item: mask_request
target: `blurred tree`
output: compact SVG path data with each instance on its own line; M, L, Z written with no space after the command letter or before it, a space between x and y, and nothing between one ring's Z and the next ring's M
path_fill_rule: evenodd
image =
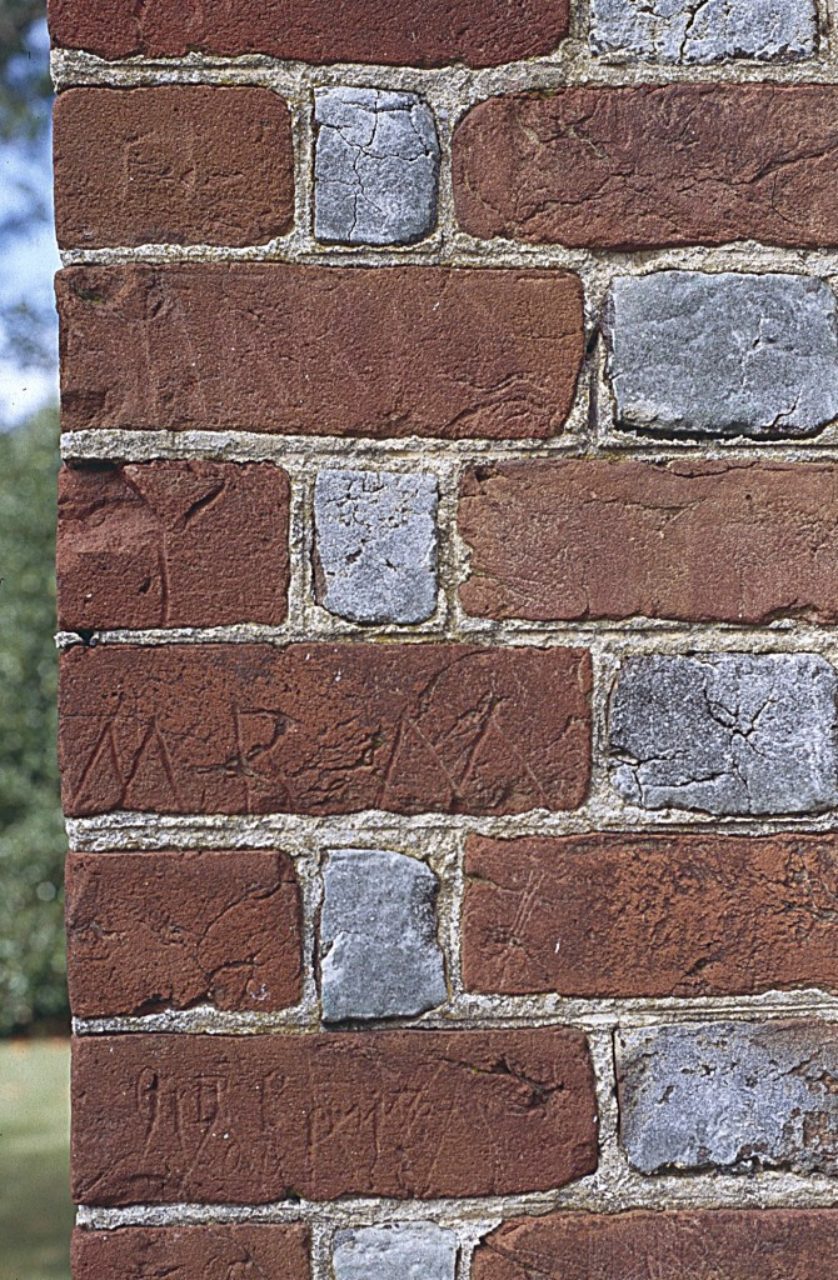
M0 740L0 1033L26 1025L39 1018L61 1016L65 1011L62 903L62 867L65 839L58 800L58 772L54 745L56 722L56 660L53 638L55 601L53 564L58 425L56 411L48 408L14 431L0 434Z
M48 107L51 91L47 61L43 55L34 28L44 18L45 0L0 0L0 138L7 139L23 136L35 137L46 128L48 121Z

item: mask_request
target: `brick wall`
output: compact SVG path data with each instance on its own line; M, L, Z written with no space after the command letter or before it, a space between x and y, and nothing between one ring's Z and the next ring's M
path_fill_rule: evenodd
M822 0L367 0L362 7L322 0L52 0L65 463L58 496L61 749L68 830L68 965L75 1022L74 1101L75 1276L377 1280L795 1280L838 1277L838 505L838 15Z

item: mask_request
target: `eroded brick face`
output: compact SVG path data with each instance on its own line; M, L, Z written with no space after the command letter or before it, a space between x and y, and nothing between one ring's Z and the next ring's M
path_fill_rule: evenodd
M830 85L674 85L561 89L550 95L515 94L493 98L473 108L459 125L454 142L455 197L460 225L474 236L607 249L631 249L694 244L717 245L748 238L774 245L817 247L838 244L838 188L831 157L838 138L838 89Z
M73 648L62 656L61 741L65 811L78 816L123 809L162 813L290 813L323 815L382 809L400 813L512 814L538 808L575 809L585 799L590 771L590 658L586 651L562 648L498 650L470 646L293 644L286 649L241 645Z
M294 177L290 111L283 100L269 90L180 85L130 89L75 89L59 96L56 102L54 128L56 227L59 244L64 248L162 244L205 244L239 246L265 242L290 230L294 215Z
M100 427L182 431L238 429L274 433L378 438L416 436L450 439L547 437L559 432L569 414L584 353L581 286L576 276L550 271L451 270L444 268L320 268L271 264L236 264L221 266L143 266L70 268L57 281L62 328L64 430Z
M592 1067L583 1033L553 1028L538 1030L233 1037L149 1036L98 1037L77 1039L74 1052L74 1190L82 1204L117 1205L145 1202L263 1203L298 1196L320 1201L352 1194L424 1199L519 1193L561 1186L594 1170L597 1163L597 1129Z
M59 626L68 630L215 626L244 623L281 624L286 618L290 567L288 542L290 487L284 471L270 464L233 464L192 461L62 468L59 478L59 513L57 560Z
M237 1275L273 1275L290 1280L309 1280L309 1231L302 1225L215 1224L211 1226L140 1227L101 1231L76 1229L72 1244L73 1280L102 1280L109 1276L135 1280L175 1275L180 1280L228 1280Z
M281 852L167 852L159 853L70 854L67 862L66 899L69 986L72 1011L78 1017L139 1014L208 1004L224 1010L271 1013L296 1003L302 995L303 946L300 890L290 857Z
M344 62L390 63L432 68L462 61L477 68L551 52L568 32L569 0L518 0L512 9L502 0L401 0L397 5L381 0L365 0L362 16L354 5L330 3L324 0L249 0L232 7L223 0L183 0L173 7L168 0L147 0L139 10L132 0L49 0L48 11L54 42L112 59L141 54L153 57L181 57L191 50L228 56L257 53L315 63Z

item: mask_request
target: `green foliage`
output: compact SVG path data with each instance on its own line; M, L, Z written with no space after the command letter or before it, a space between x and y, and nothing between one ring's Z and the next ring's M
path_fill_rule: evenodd
M46 409L17 430L0 434L0 1033L65 1013L62 901L62 868L65 840L58 798L58 774L55 750L57 662L53 639L55 612L53 571L55 495L58 429L56 412Z
M7 139L23 136L35 137L46 127L51 89L46 60L38 55L32 44L33 25L44 18L46 0L0 0L0 138Z

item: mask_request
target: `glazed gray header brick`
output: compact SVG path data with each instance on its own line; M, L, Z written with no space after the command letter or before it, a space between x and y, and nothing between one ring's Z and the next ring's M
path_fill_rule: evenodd
M419 1222L400 1225L373 1227L339 1231L335 1234L332 1263L336 1280L454 1280L458 1248L458 1239L453 1231L442 1228L431 1222Z
M818 20L814 0L592 0L590 46L594 54L667 63L712 63L729 59L754 59L762 61L796 60L813 56L817 46Z
M319 90L316 95L315 216L315 235L319 240L350 244L388 245L413 243L430 233L435 227L440 150L432 111L417 94L348 87Z
M782 437L809 435L838 417L838 316L835 295L826 283L803 276L665 271L644 276L618 278L613 284L606 307L605 330L609 350L608 371L619 427L664 435Z
M824 811L838 804L838 755L836 750L838 674L823 658L810 654L776 655L731 654L698 658L659 656L631 659L625 664L612 698L610 721L611 777L621 796L647 809L683 808L723 815L759 815Z

